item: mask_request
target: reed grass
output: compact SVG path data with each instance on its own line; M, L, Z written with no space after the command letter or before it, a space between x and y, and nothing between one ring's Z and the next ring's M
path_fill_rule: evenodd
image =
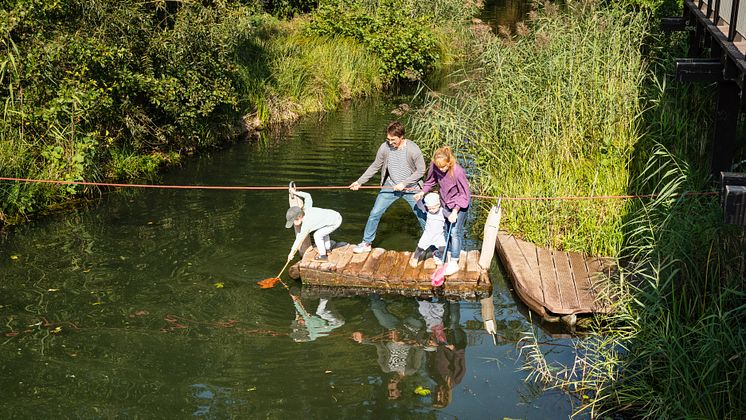
M625 222L626 242L622 252L633 262L622 267L619 280L611 285L616 298L615 312L593 328L592 338L577 341L578 355L572 375L554 378L553 383L589 395L583 408L598 416L617 412L648 418L742 418L746 412L746 361L743 356L746 342L746 297L743 272L746 259L746 239L742 228L723 225L717 197L692 197L682 200L680 196L698 183L697 170L659 144L655 148L641 177L646 183L652 182L659 197L650 203L639 203Z
M436 99L414 119L418 137L430 148L446 143L460 151L480 192L506 196L658 194L657 198L596 202L504 203L502 227L541 245L618 256L619 272L609 291L615 310L611 315L592 319L589 331L578 340L574 363L561 367L547 362L532 330L524 335L522 351L531 380L577 393L582 404L578 410L594 417L615 416L653 418L744 418L746 414L746 331L743 326L746 319L746 237L743 228L723 225L718 197L691 195L687 192L708 190L712 181L708 174L709 123L714 99L705 87L670 83L674 57L685 56L686 38L652 33L646 14L626 12L609 3L570 2L565 14L548 7L529 23L527 36L496 39L486 46L480 60L482 67L467 84L473 85L456 97Z
M505 39L493 38L479 58L478 80L467 80L469 87L453 97L436 99L417 116L413 124L419 139L428 150L441 144L450 144L473 164L470 169L479 192L487 195L517 197L552 197L626 194L628 184L627 169L635 143L638 139L637 122L643 108L637 99L646 68L640 52L645 29L643 17L614 8L601 8L593 2L570 3L565 14L541 13L531 22L528 34ZM624 211L624 200L557 202L539 201L506 202L502 228L536 243L559 249L584 251L594 254L616 255L622 244L620 216ZM493 203L481 202L484 207Z
M269 66L271 77L267 81L264 97L270 99L266 102L268 109L268 118L271 123L286 121L300 115L331 110L344 100L367 96L380 91L383 87L377 58L368 53L363 46L350 40L342 39L331 40L319 37L304 35L303 26L307 23L302 18L294 21L278 23L277 31L269 38L262 41L270 57Z

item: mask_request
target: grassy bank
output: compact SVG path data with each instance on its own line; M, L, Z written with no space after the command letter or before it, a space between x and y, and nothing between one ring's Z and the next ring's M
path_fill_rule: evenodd
M712 190L712 180L708 178L710 129L714 100L707 86L682 85L672 81L673 58L686 56L686 38L682 35L666 36L656 33L655 9L639 8L646 3L660 8L676 2L633 2L633 9L595 2L573 2L562 12L549 5L513 35L505 35L486 46L481 57L483 68L469 80L470 87L454 98L437 99L416 118L419 135L430 140L431 146L450 143L471 163L475 181L481 191L492 195L529 196L660 194L656 199L541 203L505 202L502 227L541 245L617 256L621 269L612 286L617 301L615 314L595 322L586 336L577 340L577 358L571 366L548 365L538 344L523 348L532 370L531 378L577 393L582 407L596 417L618 414L631 417L664 418L743 418L746 413L746 332L743 327L746 316L746 239L743 228L723 225L719 199L712 196L683 196L687 192Z
M408 0L364 1L325 0L317 10L315 1L254 2L225 0L204 3L182 2L105 2L16 0L0 11L0 94L4 107L0 130L0 176L73 181L123 180L155 176L161 166L177 164L183 156L229 143L251 131L336 107L342 101L394 87L404 78L420 78L462 53L470 10L460 1L413 2ZM81 187L2 183L0 187L0 224L8 224L91 192ZM347 27L329 23L342 10L351 17ZM292 20L282 20L264 12L261 3L284 16L296 14ZM368 29L350 35L350 27ZM368 26L359 24L362 16Z

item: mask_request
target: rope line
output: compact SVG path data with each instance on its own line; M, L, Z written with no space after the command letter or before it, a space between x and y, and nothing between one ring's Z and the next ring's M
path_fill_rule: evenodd
M264 191L287 190L288 186L221 186L199 185L166 185L144 184L114 183L34 179L4 177L0 177L0 181L68 185L76 185L106 187L129 188L172 189L203 190L246 191ZM625 195L581 196L541 197L506 197L472 194L472 198L487 199L500 199L508 201L567 201L590 200L629 199L656 198L661 194ZM305 190L318 190L349 189L348 185L333 185L331 186L305 186L298 188ZM718 192L686 192L681 194L675 194L672 196L716 196ZM359 186L360 189L390 189L392 186Z

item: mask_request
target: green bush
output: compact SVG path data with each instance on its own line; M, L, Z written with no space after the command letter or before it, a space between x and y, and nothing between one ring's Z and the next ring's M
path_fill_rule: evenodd
M362 44L380 59L380 72L385 81L389 83L402 79L409 80L421 79L437 62L440 56L436 38L431 28L433 22L431 17L415 15L403 0L382 0L373 13L360 2L336 1L321 5L313 15L308 28L309 33L322 36L351 38Z
M301 14L307 13L315 9L319 2L315 0L262 0L262 3L264 10L273 15L278 17L289 18Z
M94 180L104 175L101 170L112 157L111 149L121 148L145 155L192 149L215 145L235 133L241 106L237 91L242 82L235 61L236 51L254 33L251 18L256 10L228 0L205 3L112 1L90 2L79 0L19 0L7 2L0 14L0 98L4 104L4 114L0 126L3 146L0 150L0 175L67 180ZM8 215L35 211L55 200L63 200L80 189L67 187L20 185L0 188L0 221ZM143 161L144 171L148 173L150 163Z

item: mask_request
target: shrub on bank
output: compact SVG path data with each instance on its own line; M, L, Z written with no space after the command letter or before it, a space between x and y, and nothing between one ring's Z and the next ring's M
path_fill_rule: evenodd
M311 34L328 37L335 37L351 39L361 44L378 58L380 72L384 82L390 84L398 80L419 80L429 71L440 63L440 49L434 27L436 23L464 21L473 11L462 2L445 0L430 2L415 2L404 0L385 0L381 2L334 0L322 3L313 15L307 30Z
M283 21L262 12L262 6L280 15L286 5L293 14L314 8L315 2L302 0L263 2L224 0L208 2L62 1L15 0L0 11L0 96L5 106L0 128L0 176L75 181L154 176L161 165L178 162L181 154L226 143L248 129L260 128L269 123L288 121L306 113L329 110L345 99L371 94L391 82L382 76L381 68L401 68L398 55L390 55L390 47L374 51L355 39L333 39L303 32L307 18ZM0 223L10 223L59 201L87 192L82 187L4 183L0 185ZM435 46L430 29L417 30L397 12L390 18L407 26L408 57L425 57L426 63L414 70L419 75L434 65L439 56L431 51L445 51L442 43ZM456 0L439 0L432 5L404 8L410 12L443 10L444 5L456 5Z

